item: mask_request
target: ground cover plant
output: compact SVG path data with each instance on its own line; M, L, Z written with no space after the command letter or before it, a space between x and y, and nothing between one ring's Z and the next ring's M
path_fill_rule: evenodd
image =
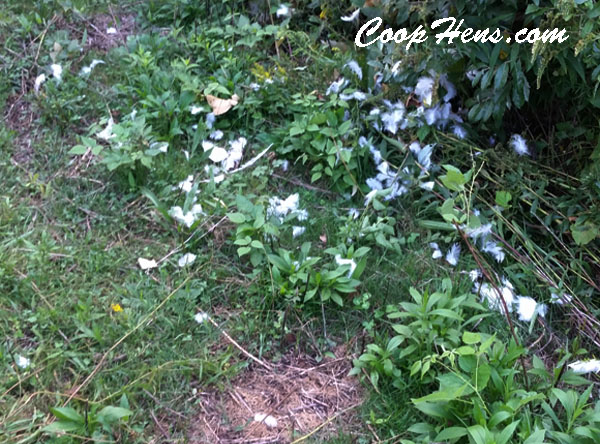
M0 102L3 117L0 134L0 442L136 442L527 443L594 443L600 440L600 405L597 401L598 338L600 151L597 111L600 79L597 17L600 7L596 1L476 2L447 1L355 0L351 2L266 0L207 2L187 0L38 0L7 5L0 13ZM565 27L571 39L559 44L422 44L407 49L395 44L354 45L355 32L370 19L379 16L386 27L428 27L439 16L465 17L467 27L499 27L510 38L522 27Z

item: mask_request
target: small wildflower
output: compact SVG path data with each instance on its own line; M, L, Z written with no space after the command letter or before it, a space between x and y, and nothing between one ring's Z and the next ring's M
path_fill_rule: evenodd
M111 308L114 312L118 313L123 311L123 309L120 304L116 303L117 304L111 304Z

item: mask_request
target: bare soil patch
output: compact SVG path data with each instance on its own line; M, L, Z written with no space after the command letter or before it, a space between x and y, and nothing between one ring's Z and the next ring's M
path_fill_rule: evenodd
M337 349L335 359L328 358L320 363L307 355L287 353L279 363L273 365L271 370L256 366L250 368L238 376L227 391L200 393L200 410L197 417L192 420L188 436L190 443L219 443L223 444L260 443L290 443L299 438L310 434L313 439L318 436L320 441L337 432L336 421L341 420L344 424L344 430L347 434L360 424L356 417L358 409L362 401L363 393L358 378L347 376L352 364L344 346ZM278 422L275 427L254 420L256 414L270 415Z

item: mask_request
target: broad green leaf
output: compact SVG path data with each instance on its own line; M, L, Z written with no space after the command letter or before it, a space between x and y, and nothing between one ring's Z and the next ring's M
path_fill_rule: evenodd
M574 240L577 245L586 245L597 237L599 236L600 232L597 226L592 223L588 222L580 225L578 224L571 225L571 232Z
M496 437L496 444L507 444L512 437L516 428L520 422L520 420L516 420L518 421L513 422L504 428L500 434Z
M110 423L116 422L120 419L125 418L132 415L133 412L127 408L111 406L105 407L97 413L98 418L104 418L105 422Z
M439 442L451 440L459 438L468 434L467 428L463 427L448 427L443 430L435 437L435 441L439 441Z
M65 420L79 423L83 424L84 420L83 416L74 409L70 407L58 407L54 408L50 408L50 410L55 416L61 420Z
M474 333L466 331L463 334L462 339L464 343L470 345L478 343L481 341L481 335L478 333Z
M81 424L75 422L64 420L60 421L56 421L42 428L42 431L53 433L67 432L71 432L76 431L85 426Z
M227 217L234 223L239 224L245 223L247 219L245 215L241 213L237 212L235 213L227 213Z

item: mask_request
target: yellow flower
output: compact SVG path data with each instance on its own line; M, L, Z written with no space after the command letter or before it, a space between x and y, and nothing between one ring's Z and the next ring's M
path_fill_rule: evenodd
M116 304L111 304L111 309L115 312L122 312L123 310L123 308L118 303Z

